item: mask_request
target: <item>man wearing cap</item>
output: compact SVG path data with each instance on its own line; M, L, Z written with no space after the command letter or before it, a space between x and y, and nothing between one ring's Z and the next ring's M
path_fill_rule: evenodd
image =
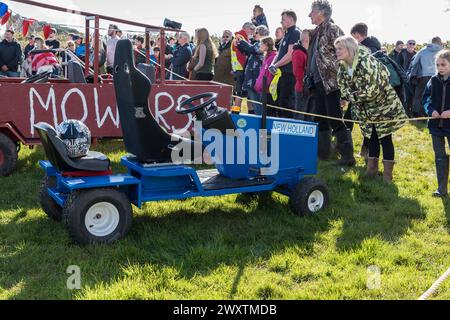
M84 43L83 42L83 38L77 35L73 35L73 41L74 41L76 46L75 53L75 54L79 59L84 60L85 58L86 52L86 48Z
M25 46L24 51L25 58L27 58L30 52L35 49L35 36L33 35L31 35L27 37L27 40L30 42Z
M52 28L48 39L45 43L48 48L51 49L59 49L60 47L60 43L56 38L56 34L57 32L55 28Z
M117 31L119 30L117 25L111 24L108 31L108 35L110 38L107 42L107 48L106 52L107 58L107 71L109 74L113 74L115 52L117 44L120 39L118 35L117 36Z

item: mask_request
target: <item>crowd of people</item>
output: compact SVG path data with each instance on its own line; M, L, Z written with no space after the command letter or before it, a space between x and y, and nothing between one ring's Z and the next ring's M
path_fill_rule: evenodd
M352 136L353 120L359 121L364 140L360 154L367 160L367 176L374 177L379 174L379 158L383 150L384 180L392 183L395 160L395 151L392 135L404 125L409 117L431 117L436 120L429 121L435 151L439 188L435 195L440 196L446 195L449 172L449 159L445 151L445 137L450 137L450 97L448 83L450 60L450 51L445 49L441 38L435 36L429 44L417 52L417 44L415 40L398 41L390 54L377 38L369 35L369 26L363 22L355 24L347 37L341 28L334 23L332 6L328 0L313 0L309 17L316 28L312 30L301 30L297 27L298 19L296 12L288 10L281 13L281 26L275 30L272 38L264 8L255 5L252 17L237 31L225 30L219 43L215 44L207 28L196 29L193 37L186 32L178 32L173 38L152 40L147 51L144 38L140 36L134 37L136 64L150 61L157 66L157 76L161 75L159 67L163 60L168 69L167 78L173 80L185 79L225 83L234 87L234 104L240 106L243 98L248 98L248 113L260 115L262 95L266 93L268 104L280 107L267 110L270 116L314 121L318 123L319 147L319 160L330 160L335 137L335 148L340 157L337 165L354 166L356 162ZM32 74L50 66L58 75L62 60L66 62L74 57L85 60L86 50L82 37L70 34L65 50L58 53L33 51L47 49L60 49L60 43L56 38L56 30L53 30L46 42L40 37L29 36L29 42L23 51L15 40L13 31L6 31L4 40L0 44L0 75L10 77L18 76L21 65ZM108 40L99 42L99 62L101 68L111 74L114 63L114 53L117 42L123 35L116 25L109 25ZM91 66L95 60L93 56L94 50L90 50ZM161 53L162 41L165 41L165 51ZM303 113L315 114L317 117L307 117Z
M82 36L75 34L68 34L64 46L58 38L56 29L52 28L47 39L43 37L32 35L26 37L27 44L23 48L15 38L15 31L10 29L5 31L4 38L0 43L0 62L1 66L0 76L7 77L29 77L38 73L50 71L55 75L64 75L64 67L69 61L76 60L84 64L86 57L86 45ZM89 43L89 61L90 67L93 67L95 59L94 55L96 45L98 48L98 61L100 73L107 73L112 74L114 61L115 47L119 39L123 37L122 31L115 25L111 24L107 32L108 38L106 42L101 36L98 43ZM147 61L144 36L135 36L133 40L135 44L136 60L137 63L146 63ZM152 51L151 59L156 63L157 60Z
M445 50L441 37L435 37L420 51L416 51L416 41L409 40L405 49L403 41L398 41L390 54L377 38L369 35L369 27L364 23L355 24L347 37L341 28L335 24L332 18L332 7L328 0L314 0L309 16L316 29L301 31L297 26L297 14L291 10L282 11L282 26L275 31L275 38L270 37L263 9L259 6L255 7L253 20L243 24L242 29L234 33L228 30L224 32L219 57L216 61L214 80L235 85L235 96L248 98L249 113L261 114L262 93L267 92L267 102L280 108L268 110L271 116L304 120L312 120L318 123L319 137L319 158L325 161L331 158L333 136L336 140L335 147L341 159L336 163L341 166L354 166L356 162L352 137L353 123L345 120L355 120L359 122L364 141L361 154L366 160L368 177L379 176L380 156L383 151L383 177L386 182L392 182L395 163L395 149L392 135L405 125L409 117L435 117L429 124L436 156L436 167L440 187L435 196L446 196L449 171L449 159L446 155L444 137L449 137L450 120L444 120L450 117L450 95L447 84L450 71L449 50ZM268 88L263 88L262 80L266 76ZM235 104L241 104L241 98L235 98ZM315 114L317 117L307 117L303 114Z

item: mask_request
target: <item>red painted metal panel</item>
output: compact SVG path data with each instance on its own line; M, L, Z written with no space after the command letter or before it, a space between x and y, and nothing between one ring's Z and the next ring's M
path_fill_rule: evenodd
M46 122L54 126L67 119L78 119L84 121L90 129L94 138L108 138L121 137L120 121L116 104L114 87L112 83L95 85L91 84L68 84L64 83L50 84L24 84L0 82L0 123L11 123L17 131L24 139L26 143L34 144L38 136L32 125L41 122ZM232 90L230 86L204 82L196 82L170 81L164 84L156 84L152 86L152 91L149 98L149 104L151 111L159 123L170 132L181 133L192 128L192 118L188 116L180 116L175 113L175 109L183 100L201 93L210 92L219 93L218 105L222 107L230 107Z

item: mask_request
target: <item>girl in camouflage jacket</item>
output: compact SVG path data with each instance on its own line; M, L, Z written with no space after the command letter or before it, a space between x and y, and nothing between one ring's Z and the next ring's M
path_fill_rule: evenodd
M396 93L389 82L389 72L387 68L370 55L366 48L360 47L353 37L344 36L337 39L335 43L339 63L338 70L338 82L343 100L352 103L352 119L363 122L360 126L364 137L370 139L367 175L373 177L377 175L379 170L380 143L383 149L384 181L392 182L392 175L395 162L395 152L391 135L405 125L405 121L372 124L367 122L377 122L408 119L403 107Z

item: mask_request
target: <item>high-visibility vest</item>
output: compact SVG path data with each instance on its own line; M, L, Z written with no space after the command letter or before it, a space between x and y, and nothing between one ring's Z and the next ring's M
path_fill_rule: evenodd
M244 69L242 65L240 63L238 59L237 54L232 45L231 52L231 63L232 69L234 72L239 71L243 71Z

